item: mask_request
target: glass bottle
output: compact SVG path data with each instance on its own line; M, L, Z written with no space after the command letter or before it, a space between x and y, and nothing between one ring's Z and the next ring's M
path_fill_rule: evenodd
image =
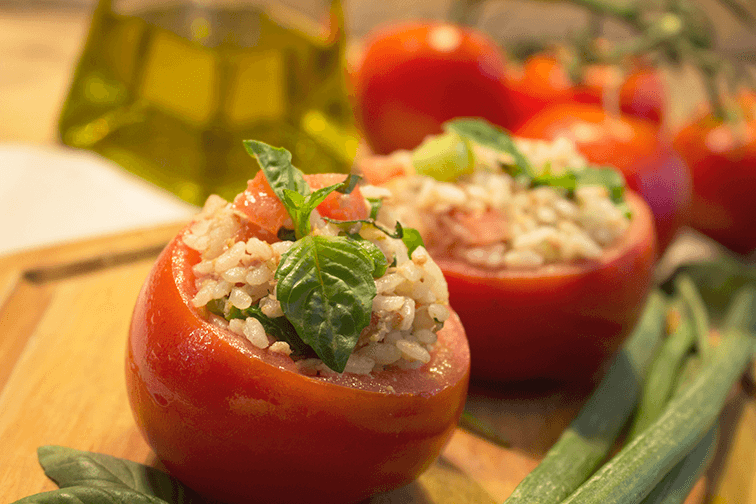
M167 2L128 0L99 0L93 14L90 31L60 116L59 131L62 142L73 147L93 150L187 201L201 205L209 194L215 193L230 198L243 189L258 169L256 162L244 151L243 139L260 140L292 152L295 164L306 172L348 172L359 143L346 90L344 17L340 0L317 0L309 14L322 13L325 23L316 22L311 15L281 3L219 0L190 0Z

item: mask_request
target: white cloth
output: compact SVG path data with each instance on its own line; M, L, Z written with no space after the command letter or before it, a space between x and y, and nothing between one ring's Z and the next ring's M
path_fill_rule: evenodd
M185 220L198 211L196 207L184 202L171 194L129 173L117 165L94 153L62 147L15 144L0 144L0 254L76 240Z

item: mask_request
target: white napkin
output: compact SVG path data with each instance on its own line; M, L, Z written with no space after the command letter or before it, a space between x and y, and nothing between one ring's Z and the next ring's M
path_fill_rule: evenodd
M53 244L184 220L196 213L198 209L167 192L131 174L115 164L93 153L63 147L14 144L0 144L0 254Z

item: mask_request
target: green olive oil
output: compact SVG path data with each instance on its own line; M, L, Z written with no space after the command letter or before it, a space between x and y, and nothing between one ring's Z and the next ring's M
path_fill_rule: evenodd
M317 25L299 13L279 7L239 7L232 10L211 8L197 2L126 15L114 12L110 0L101 0L94 12L91 29L58 123L62 142L73 147L93 150L140 176L199 206L212 192L230 198L242 190L258 168L243 146L244 139L253 139L290 149L298 166L306 172L347 172L359 143L347 94L344 63L345 39L342 8L339 0L331 2L329 26Z

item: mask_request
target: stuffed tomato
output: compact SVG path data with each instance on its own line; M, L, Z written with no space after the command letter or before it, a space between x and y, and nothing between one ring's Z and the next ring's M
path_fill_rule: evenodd
M312 502L352 503L411 482L434 461L453 432L463 408L469 376L469 350L462 325L448 304L448 291L442 274L412 229L380 227L371 217L377 202L368 202L345 175L303 175L291 166L289 153L257 142L246 143L263 169L233 203L211 196L199 216L173 240L159 256L136 302L127 347L126 383L136 422L155 454L171 473L204 495L231 503L289 503Z
M387 225L398 219L420 231L429 252L444 272L449 287L450 301L465 327L471 349L473 378L489 381L517 381L535 379L580 380L591 379L618 347L635 323L650 286L655 253L655 238L652 214L641 198L625 188L624 180L618 170L590 165L566 139L551 142L513 138L482 120L462 119L447 123L445 134L429 138L413 152L398 152L389 156L364 159L358 166L368 180L377 184L377 188L363 187L363 193L384 191L389 195L378 218Z

